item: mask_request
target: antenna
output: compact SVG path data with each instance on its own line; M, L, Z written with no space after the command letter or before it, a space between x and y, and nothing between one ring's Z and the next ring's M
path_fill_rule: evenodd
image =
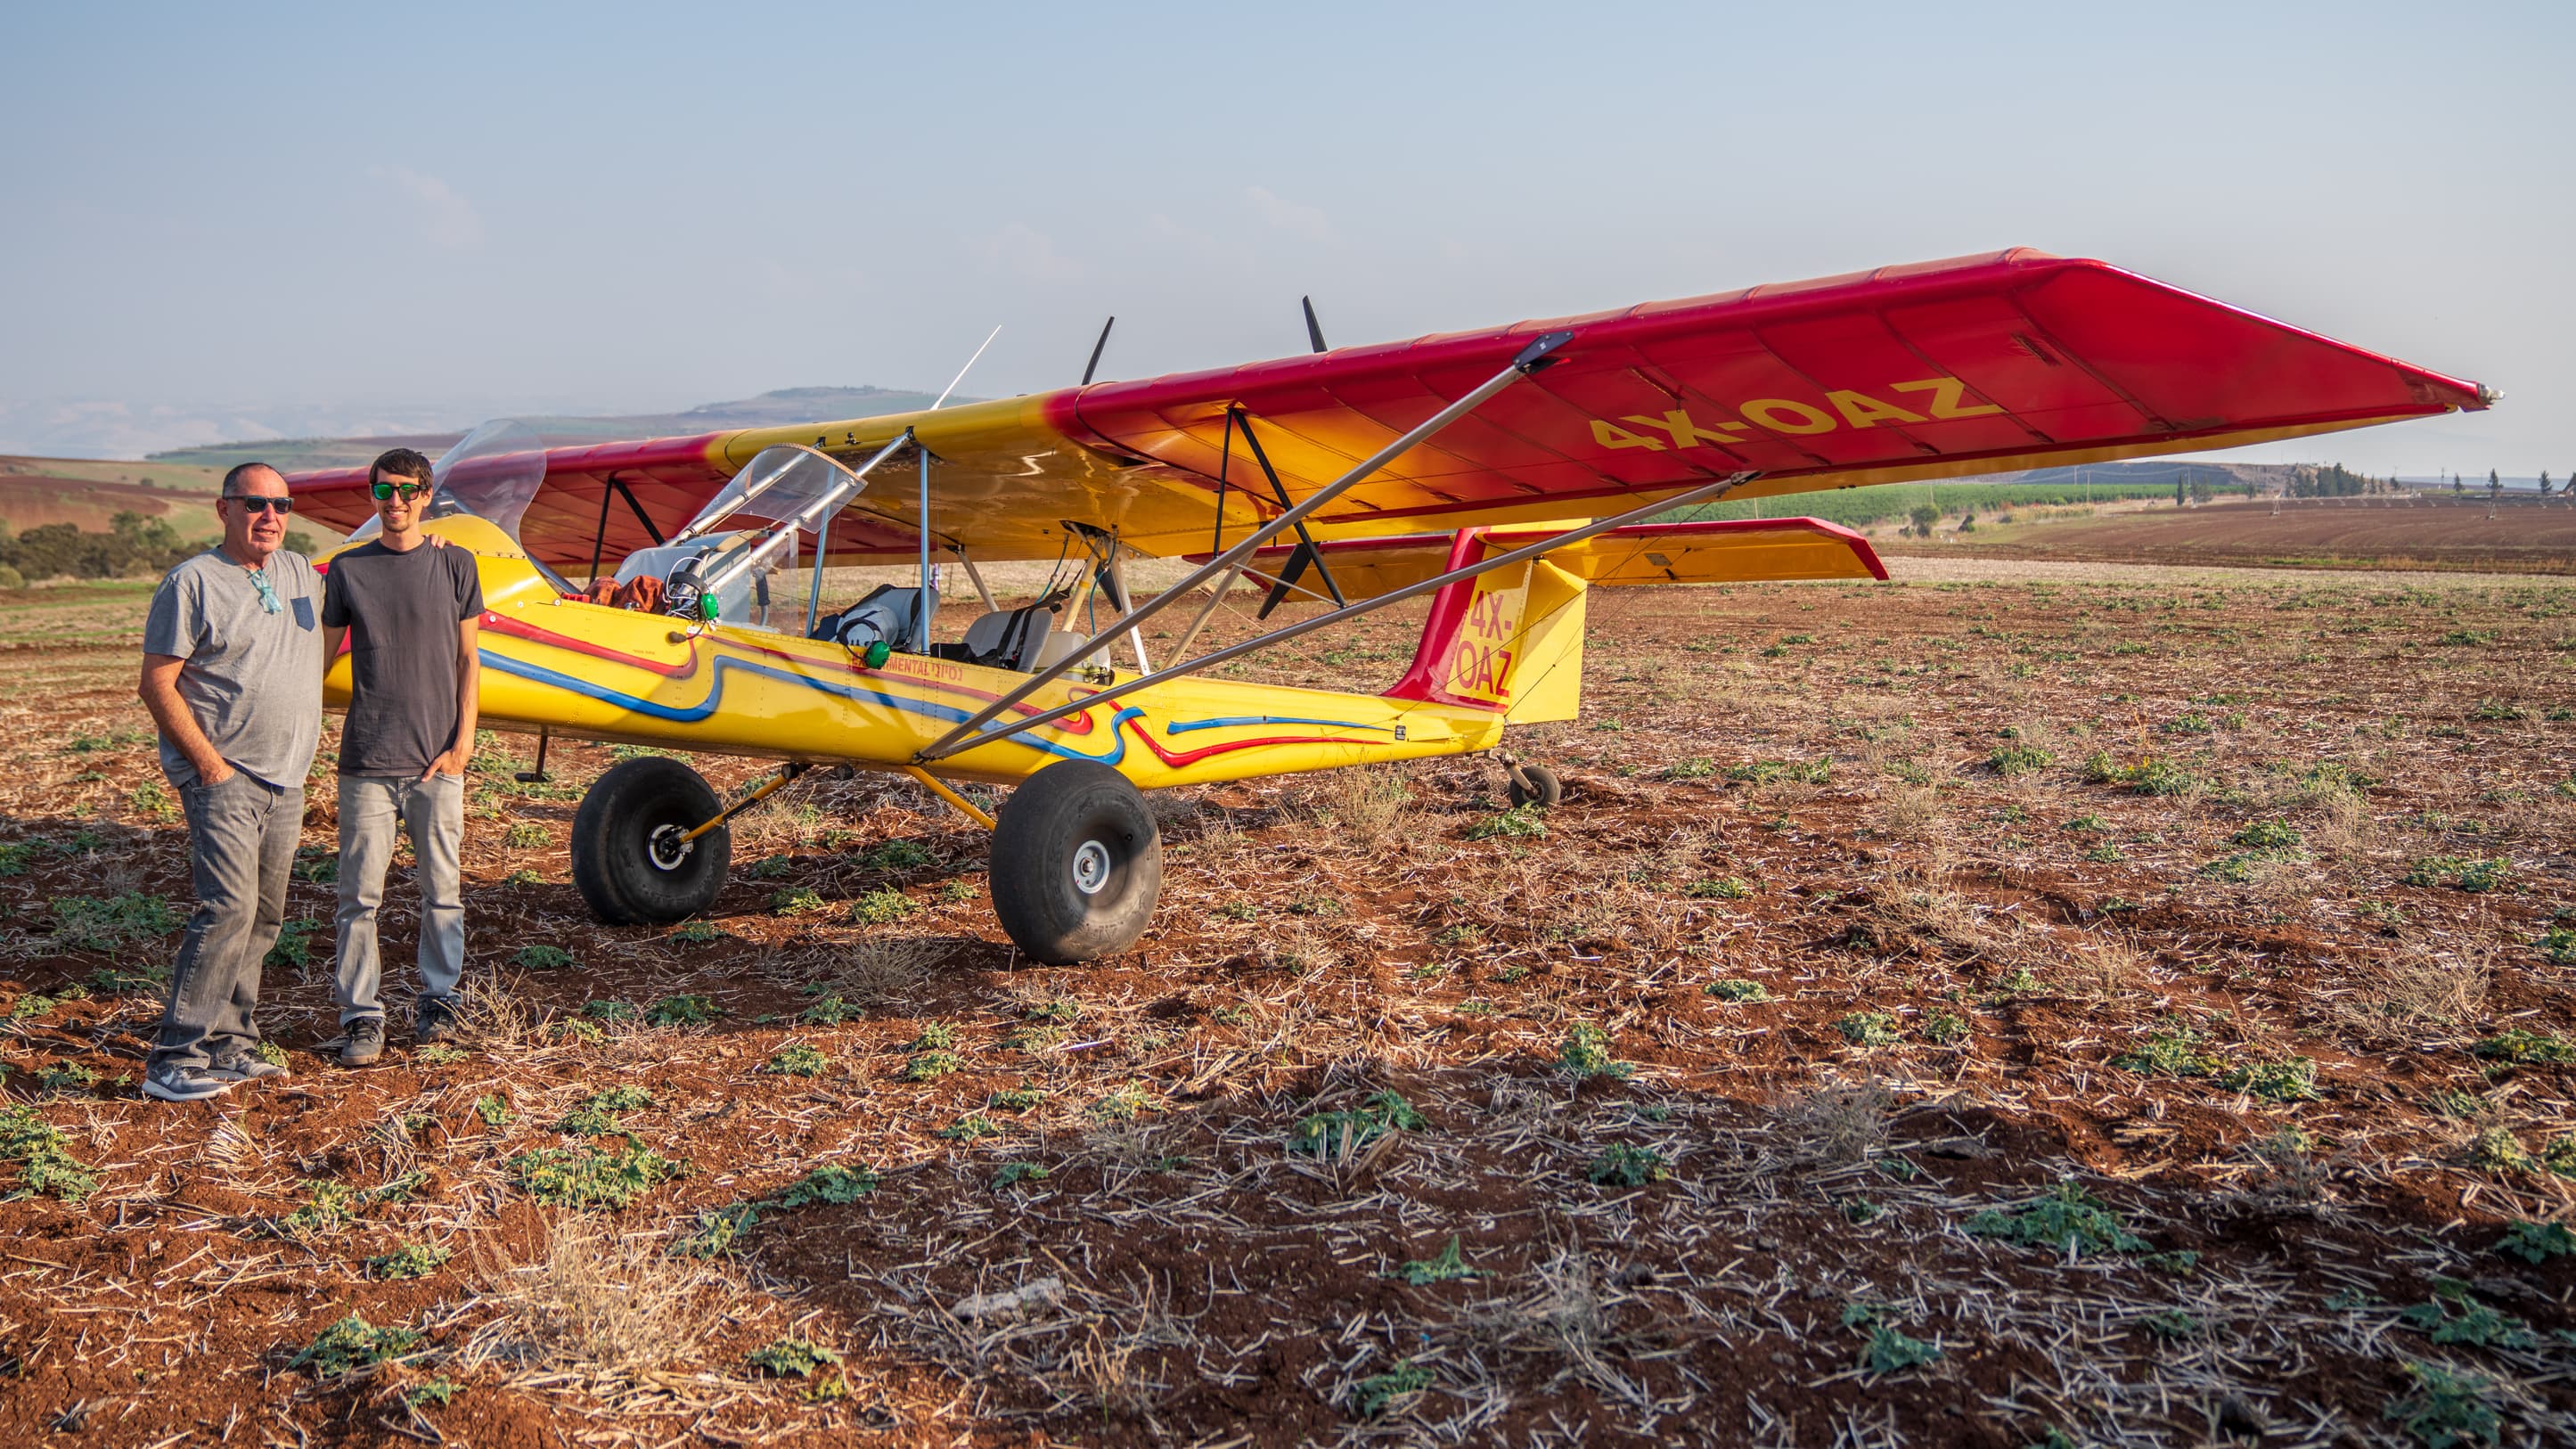
M1087 386L1091 383L1104 351L1105 346L1115 322L1115 318L1113 314L1106 321L1088 361L1081 380L1081 385Z
M1310 296L1301 298L1305 321L1313 351L1318 354L1328 351Z
M971 369L974 364L998 334L1002 327L997 325L948 386L931 406L931 410L937 410L946 400Z

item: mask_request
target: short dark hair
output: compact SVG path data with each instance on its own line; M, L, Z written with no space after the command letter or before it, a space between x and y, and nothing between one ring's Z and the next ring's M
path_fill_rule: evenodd
M236 498L244 496L248 477L258 471L279 472L273 466L263 461L255 460L236 465L223 476L219 496L225 498Z
M432 480L433 472L431 461L419 451L404 446L386 451L376 458L371 466L369 480L371 484L389 476L411 479L426 482Z

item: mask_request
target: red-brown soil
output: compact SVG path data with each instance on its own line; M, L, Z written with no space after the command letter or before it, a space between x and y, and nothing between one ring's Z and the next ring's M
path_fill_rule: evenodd
M1979 530L1935 543L1881 542L1882 553L1933 556L1957 555L2042 560L2350 569L2457 570L2534 574L2576 574L2576 502L2519 496L2492 503L2481 493L2458 498L2443 495L2235 501L2193 507L2112 513L2096 518L1997 529L1990 518Z
M1017 961L990 917L979 836L902 783L808 779L742 822L715 934L596 926L566 880L564 833L606 750L557 749L553 786L515 785L503 740L478 759L468 831L475 1031L454 1053L396 1043L374 1070L327 1066L330 885L299 881L290 914L321 926L270 976L259 1018L295 1075L188 1108L134 1095L174 936L134 896L187 907L183 847L134 702L132 636L8 651L0 954L6 1109L52 1130L97 1186L25 1194L27 1164L0 1163L1 1442L68 1445L1647 1444L2409 1443L2408 1415L2495 1411L2505 1444L2565 1443L2576 1430L2576 1258L2500 1255L2504 1226L2569 1216L2575 1039L2576 891L2576 589L2343 576L2095 582L1628 590L1595 598L1584 717L1521 741L1571 783L1555 810L1503 814L1496 767L1474 760L1248 784L1165 800L1166 903L1141 950L1078 969ZM634 1145L687 1166L619 1211L543 1207L513 1165L533 1150ZM1410 626L1392 618L1270 658L1283 679L1396 673ZM333 1375L295 1358L348 1314L419 1335L393 1362ZM2062 1183L2090 1246L1996 1236ZM1297 1145L1315 1113L1404 1114L1420 1119L1367 1141ZM840 1356L813 1377L777 1376L747 1356L790 1337ZM390 1280L366 1265L409 1245L449 1251L428 1277ZM721 1016L653 1026L612 1009L693 996ZM334 839L329 780L317 778L307 834L319 874ZM412 917L396 882L386 955L407 961ZM618 1086L650 1103L564 1120ZM725 786L756 778L753 762L700 761ZM1462 1276L1414 1284L1454 1240Z

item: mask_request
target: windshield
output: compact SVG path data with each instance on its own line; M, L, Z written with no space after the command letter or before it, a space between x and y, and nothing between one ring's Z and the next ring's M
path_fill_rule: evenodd
M536 430L518 419L489 420L471 431L432 465L436 490L423 516L425 520L465 514L488 520L516 541L522 516L543 485L546 470L545 441ZM349 535L352 541L364 542L380 532L381 522L372 516Z
M731 518L777 521L793 519L838 488L843 493L817 515L799 520L814 528L844 507L859 492L850 470L823 454L797 445L777 445L761 451L700 510L679 536L684 539L701 534Z

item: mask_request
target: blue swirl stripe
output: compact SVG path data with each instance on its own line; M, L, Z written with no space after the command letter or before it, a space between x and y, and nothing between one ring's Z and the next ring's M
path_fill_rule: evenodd
M1373 725L1347 721L1312 718L1261 715L1222 717L1203 720L1169 722L1165 727L1167 736L1205 729L1269 725L1299 725L1333 727L1391 734L1394 727L1390 725Z
M718 712L726 676L738 671L802 686L835 697L876 704L954 724L971 717L968 711L953 706L898 695L863 685L828 682L762 663L718 653L713 660L711 685L704 701L695 705L670 705L617 690L485 649L478 651L486 667L655 719L681 724L701 723ZM1127 746L1120 726L1143 713L1140 709L1125 706L1112 715L1108 727L1111 749L1097 756L1025 732L1009 737L1014 743L1066 758L1089 760L1113 766L1122 762Z

